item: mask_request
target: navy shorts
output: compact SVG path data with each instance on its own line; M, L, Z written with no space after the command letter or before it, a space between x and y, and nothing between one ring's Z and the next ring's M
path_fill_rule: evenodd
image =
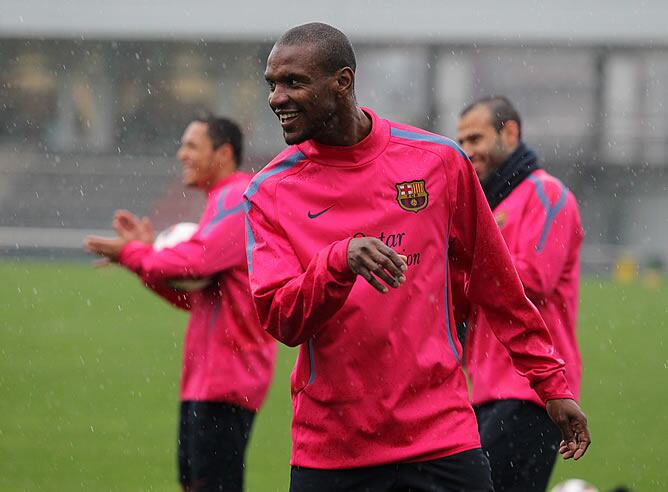
M533 403L521 400L499 400L475 408L483 450L489 458L493 481L496 492L513 491L544 491L548 484L558 451L558 446L561 440L561 431L551 420L544 409Z
M182 401L180 411L180 421L178 437L178 454L179 480L182 486L194 492L225 491L243 491L244 463L245 451L255 413L237 406L220 402L204 402Z
M452 492L460 491L473 492L488 492L493 491L488 460L481 449L474 449L436 460L416 463L401 463L354 469L326 470L298 467L292 467L290 488L290 492L338 492L342 491L361 492Z

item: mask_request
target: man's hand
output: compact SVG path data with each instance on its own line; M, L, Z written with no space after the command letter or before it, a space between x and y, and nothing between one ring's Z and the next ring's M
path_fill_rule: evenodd
M576 461L583 456L591 442L591 438L587 425L587 421L586 417L576 402L570 399L555 399L547 401L546 406L547 413L553 422L560 428L563 439L560 444L559 452L566 460L572 458Z
M389 290L378 279L382 280L388 285L397 289L405 280L403 273L407 270L406 257L398 254L377 238L370 237L352 238L348 244L347 257L348 266L352 272L361 276L377 290L383 294Z
M116 238L95 236L88 236L84 241L84 247L87 250L104 258L93 263L97 267L102 267L117 261L124 246L131 241L140 241L151 245L153 241L153 229L149 219L145 217L141 220L133 214L126 210L117 210L114 215L112 226L115 231L118 235Z
M151 223L147 217L144 217L140 220L137 216L126 210L117 210L114 215L112 226L119 236L131 241L133 240L143 242L149 244L153 244L153 228Z
M118 261L118 259L123 248L129 241L121 236L114 238L95 236L87 236L84 241L84 247L88 251L103 257L109 261L114 262ZM98 263L97 266L103 266L103 263Z

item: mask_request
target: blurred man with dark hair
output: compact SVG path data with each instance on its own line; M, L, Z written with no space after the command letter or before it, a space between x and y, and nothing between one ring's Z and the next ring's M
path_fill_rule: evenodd
M557 356L565 360L566 379L575 398L580 396L581 363L576 337L576 321L578 304L579 252L583 234L576 200L561 182L540 168L536 154L522 142L520 116L508 99L499 95L478 100L462 111L458 126L458 140L474 167L528 297L538 308L552 337ZM472 304L469 316L465 355L465 366L470 377L472 402L476 411L483 449L489 457L496 491L523 490L544 491L556 458L560 439L559 428L549 419L544 403L531 388L527 380L518 374L506 350L494 334L494 321L485 317L482 307Z
M481 305L516 362L548 407L564 433L563 457L581 458L590 442L585 417L573 400L563 373L563 363L554 358L548 332L534 306L528 301L469 161L459 147L449 139L385 119L356 103L354 53L346 35L329 25L314 22L288 30L275 44L267 60L265 78L269 87L269 105L279 120L288 147L254 177L246 191L244 204L247 220L247 257L252 291L262 326L283 344L301 347L291 381L293 402L291 490L320 492L350 490L480 491L492 489L488 460L483 454L461 364L461 349L455 334L448 265L451 260L469 277L469 298Z
M191 312L184 345L178 454L180 483L185 491L239 491L243 489L244 455L254 417L266 396L272 375L275 356L275 342L260 327L250 294L244 245L244 229L241 199L251 177L237 170L242 157L242 135L238 126L231 120L209 116L190 122L183 135L177 156L183 165L182 178L184 185L201 190L207 197L207 203L195 234L188 241L158 251L152 247L153 237L151 224L123 210L116 212L113 223L118 238L88 237L85 243L87 249L122 265L140 276L147 286L176 306ZM201 290L181 291L170 288L170 280L212 278L211 282Z

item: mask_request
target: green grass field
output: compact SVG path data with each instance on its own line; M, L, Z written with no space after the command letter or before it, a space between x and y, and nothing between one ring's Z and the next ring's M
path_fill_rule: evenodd
M187 315L169 307L142 288L134 277L116 268L94 270L83 264L56 264L21 262L0 262L0 276L4 279L0 291L0 491L58 491L69 490L112 491L176 491L175 441L181 342ZM583 282L579 332L585 367L582 403L590 421L594 442L587 456L578 463L559 463L552 482L575 476L591 481L603 491L623 483L637 491L668 491L668 454L663 443L668 437L668 321L668 288L651 289L638 285L623 286L592 280ZM283 347L268 402L256 421L248 455L247 491L286 491L289 477L290 419L288 377L296 352Z

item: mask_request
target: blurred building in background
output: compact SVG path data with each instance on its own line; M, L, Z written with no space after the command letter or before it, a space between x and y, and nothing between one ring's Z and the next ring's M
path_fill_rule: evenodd
M267 106L263 69L273 40L290 26L316 19L333 24L351 36L358 59L357 89L359 102L389 117L453 137L459 111L475 98L488 94L504 94L514 101L522 115L525 140L538 151L544 165L573 189L581 205L586 234L584 260L587 269L605 269L622 254L656 266L668 261L668 35L668 5L665 1L515 2L512 7L486 0L471 5L464 2L344 1L335 6L302 2L281 5L261 0L232 5L212 0L185 3L120 1L105 9L83 0L60 2L4 0L0 10L0 249L18 254L79 248L81 237L90 230L107 229L115 207L152 215L159 225L197 216L200 205L187 201L179 184L179 165L174 156L183 127L201 110L208 109L238 119L248 136L244 168L257 170L284 147L277 122Z

